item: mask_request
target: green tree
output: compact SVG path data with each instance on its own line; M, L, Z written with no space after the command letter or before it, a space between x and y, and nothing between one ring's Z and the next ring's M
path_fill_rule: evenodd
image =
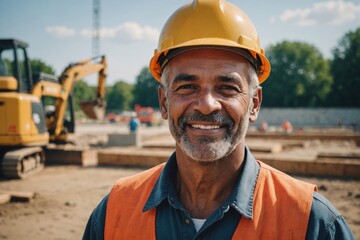
M360 76L359 72L360 60L360 27L354 31L350 31L341 38L337 47L333 51L333 60L331 66L331 71L334 79L334 83L329 96L329 101L332 106L360 107L359 88L360 90Z
M313 46L306 43L285 41L278 44L270 46L267 52L271 65L271 73L268 79L263 85L263 90L264 106L279 107L312 107L325 105L326 98L331 89L332 79L330 72L330 65L328 60L324 59L321 53Z
M80 104L80 102L85 101L90 101L95 99L96 97L96 87L91 86L86 83L85 81L81 80L76 82L75 82L72 94L73 98L73 102L75 110L76 111L80 110L81 109Z
M134 98L133 105L138 104L142 106L148 106L152 107L157 108L159 107L158 98L158 92L157 90L159 86L159 84L151 74L148 68L144 67L141 71L139 75L137 76L136 81L133 92L134 94Z
M117 81L113 86L108 88L107 95L106 94L107 107L107 111L118 111L129 110L132 108L131 105L133 98L132 92L133 90L133 85L125 82L123 81Z
M33 73L37 73L42 72L54 75L55 73L55 72L54 68L43 61L39 59L33 59L29 62L31 63L31 68Z

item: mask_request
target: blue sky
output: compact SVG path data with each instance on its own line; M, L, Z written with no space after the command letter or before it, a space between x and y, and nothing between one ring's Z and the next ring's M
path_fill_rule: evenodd
M28 50L31 58L38 58L53 66L58 75L70 63L91 57L92 0L0 0L0 38L16 38L28 42L30 46ZM266 1L254 0L250 1L242 0L231 0L229 1L243 9L252 20L258 32L262 45L265 49L270 45L285 40L306 42L315 45L327 58L331 58L331 51L346 32L354 30L360 26L360 0L337 1L319 0L288 0ZM100 21L101 29L100 53L107 55L109 66L108 84L111 84L119 80L123 80L133 84L142 67L146 67L157 45L157 40L162 27L166 20L176 9L191 1L185 0L135 0L131 1L111 0L101 0L101 16ZM90 79L90 84L95 80Z

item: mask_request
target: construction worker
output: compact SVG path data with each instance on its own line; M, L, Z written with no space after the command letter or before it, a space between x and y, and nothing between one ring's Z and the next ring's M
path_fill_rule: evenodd
M261 162L255 160L245 143L245 135L249 122L253 122L257 119L262 99L262 88L258 85L265 81L270 72L270 64L259 44L258 36L252 23L245 13L237 7L223 0L197 0L179 9L169 18L161 33L158 47L150 62L150 71L161 84L158 93L162 117L168 120L171 133L176 141L176 150L169 158L167 162L136 175L124 179L120 179L93 212L88 222L83 239L344 239L355 239L344 219L330 203L316 191L316 186L295 179L280 172Z
M140 121L136 118L136 114L132 114L129 122L129 129L131 133L135 133L136 132L139 125L140 125Z
M266 120L262 120L264 121L261 121L259 128L258 126L258 131L264 133L268 131L268 124Z
M283 132L284 132L288 134L289 134L293 132L293 127L291 123L289 122L291 121L285 120L284 120L281 125Z

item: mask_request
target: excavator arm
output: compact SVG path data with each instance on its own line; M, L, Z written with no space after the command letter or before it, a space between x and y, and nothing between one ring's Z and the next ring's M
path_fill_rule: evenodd
M104 116L106 104L105 103L105 86L107 71L107 64L105 56L101 56L85 60L71 64L62 72L58 82L52 82L44 80L40 80L33 88L31 93L40 98L43 96L51 96L56 98L55 111L53 115L48 120L48 130L50 133L50 139L53 141L66 141L66 132L64 126L64 119L67 107L68 99L76 82L87 76L97 73L98 75L97 97L93 101L87 102L82 102L81 105L82 109L87 116L93 119L102 119Z

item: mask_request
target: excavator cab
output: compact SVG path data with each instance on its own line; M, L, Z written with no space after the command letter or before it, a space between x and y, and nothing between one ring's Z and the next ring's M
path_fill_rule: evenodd
M0 42L0 92L6 92L13 91L21 93L30 93L33 84L31 71L30 64L27 54L26 49L28 47L27 43L14 39L1 39Z

